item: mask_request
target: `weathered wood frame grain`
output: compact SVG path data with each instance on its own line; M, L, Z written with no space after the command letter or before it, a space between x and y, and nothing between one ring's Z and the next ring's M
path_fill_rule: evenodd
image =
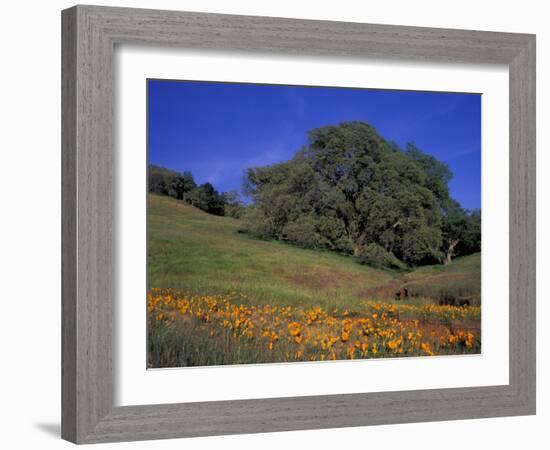
M76 6L62 12L62 234L62 437L76 443L87 443L278 431L535 414L535 39L533 35L257 17L88 6ZM113 54L115 45L125 43L204 49L360 58L370 57L430 61L505 64L509 67L510 105L510 300L510 377L508 385L497 386L211 402L113 407L113 318L114 304L113 219L114 215Z

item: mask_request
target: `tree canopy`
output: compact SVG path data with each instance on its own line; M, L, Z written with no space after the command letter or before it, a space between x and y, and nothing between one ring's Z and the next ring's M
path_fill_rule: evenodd
M287 241L306 248L323 248L354 255L361 262L372 265L401 267L434 262L449 263L453 255L480 251L480 213L463 210L458 203L450 198L448 184L452 174L448 166L409 143L404 151L383 139L371 125L363 122L348 122L335 126L327 126L310 131L308 144L299 150L289 161L262 167L255 167L245 170L244 193L253 199L253 205L247 209L243 229L261 238Z
M148 190L153 193L170 196L179 200L183 200L206 212L217 215L224 215L226 205L226 201L223 195L218 192L211 183L206 183L197 185L191 173L187 172L180 173L156 166L150 165L148 168Z

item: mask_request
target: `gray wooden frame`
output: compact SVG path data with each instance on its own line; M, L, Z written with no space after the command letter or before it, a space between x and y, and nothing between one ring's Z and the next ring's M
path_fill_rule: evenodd
M78 443L87 443L261 432L535 414L535 39L534 35L240 16L88 6L76 6L62 12L62 211L62 438ZM134 43L202 49L228 50L360 58L373 57L398 59L496 64L506 64L509 68L510 96L510 378L508 385L498 386L212 402L114 407L112 355L114 298L113 227L114 204L113 185L113 59L114 45L121 43Z

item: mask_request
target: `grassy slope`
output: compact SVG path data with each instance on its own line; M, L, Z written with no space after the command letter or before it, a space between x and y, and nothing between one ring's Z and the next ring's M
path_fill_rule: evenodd
M303 250L283 243L262 241L237 233L238 221L230 218L212 216L174 199L150 194L148 200L148 287L169 287L192 293L203 294L220 294L230 290L245 294L253 304L263 303L293 305L308 303L326 307L339 306L352 307L366 298L383 295L388 296L404 281L418 290L435 291L448 283L466 285L473 289L479 289L479 254L463 258L459 258L448 267L438 266L425 267L405 275L395 272L380 270L359 265L350 258L328 252Z
M475 304L480 304L481 280L481 254L477 253L470 255L457 258L453 260L452 264L446 266L438 265L420 267L403 277L404 285L413 291L421 295L435 298L439 298L442 294L450 294L459 297L467 297Z

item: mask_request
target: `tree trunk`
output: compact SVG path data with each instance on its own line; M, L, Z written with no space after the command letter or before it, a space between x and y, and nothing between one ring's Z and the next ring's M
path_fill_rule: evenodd
M454 253L454 249L459 242L458 238L449 242L449 246L446 253L445 259L443 260L443 264L446 265L450 264Z

